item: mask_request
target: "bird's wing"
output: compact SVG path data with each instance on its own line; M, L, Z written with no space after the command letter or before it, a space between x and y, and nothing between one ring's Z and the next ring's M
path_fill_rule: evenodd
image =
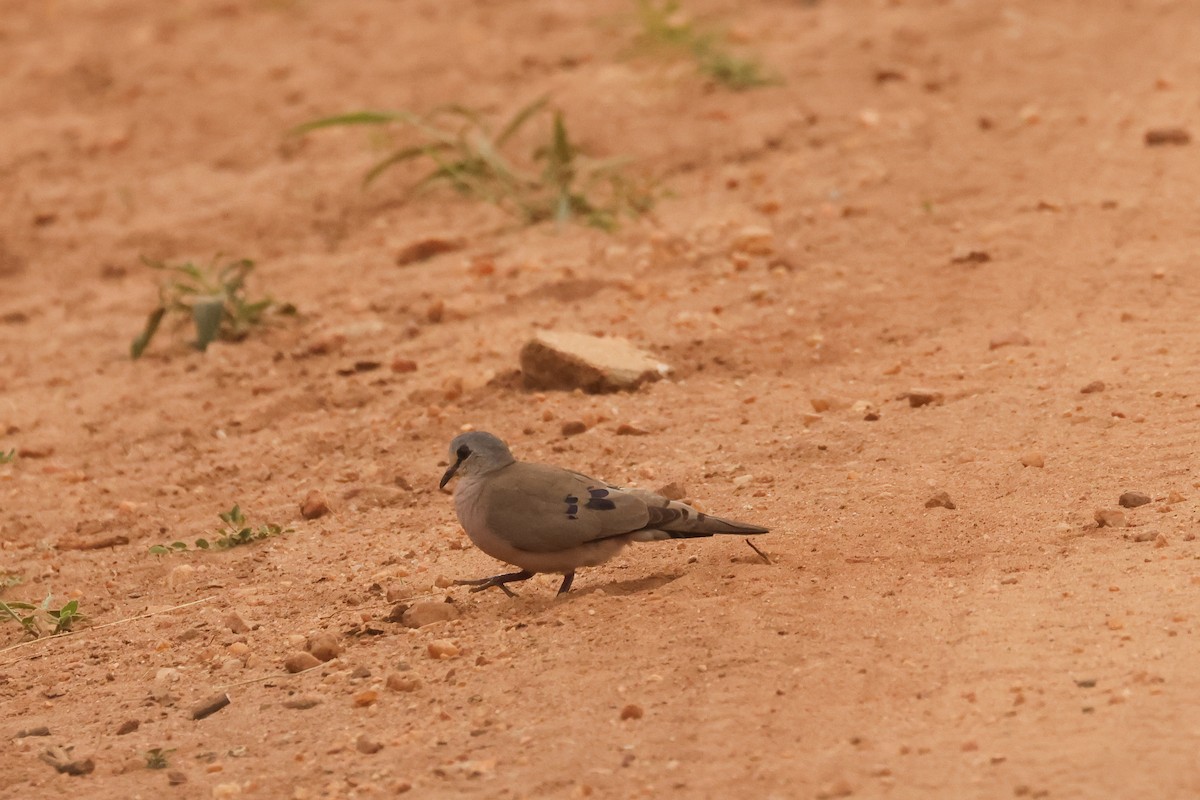
M518 462L481 479L486 482L480 497L486 522L491 532L519 549L531 552L555 552L569 549L594 541L632 533L646 528L655 516L644 500L637 496L581 474L551 466Z

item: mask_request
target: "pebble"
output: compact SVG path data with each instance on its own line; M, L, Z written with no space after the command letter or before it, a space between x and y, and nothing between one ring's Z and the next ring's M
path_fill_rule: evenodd
M757 255L761 256L770 255L774 249L774 234L770 229L762 226L747 226L738 231L733 242L733 249L750 255Z
M627 423L620 423L616 430L616 435L621 436L644 436L649 434L649 431L640 428Z
M532 388L568 390L578 388L591 394L635 389L647 382L660 380L671 368L624 339L613 337L604 338L564 331L539 331L520 351L520 364L526 386Z
M235 611L226 615L223 619L223 625L235 634L243 634L248 633L251 629L250 625Z
M741 487L745 486L753 481L754 477L752 474L745 474L732 479L732 483L737 487Z
M309 637L306 646L307 651L322 662L327 662L340 655L341 649L336 637L329 633L320 633Z
M565 436L572 436L584 433L588 430L586 423L580 420L569 420L561 424L561 433Z
M932 404L939 404L943 402L945 396L940 392L929 389L914 388L909 390L906 394L910 406L914 408Z
M438 659L447 659L457 657L460 653L460 649L452 641L444 639L430 641L427 647L428 654L431 658Z
M390 364L390 368L393 372L401 374L413 372L417 370L418 366L416 362L410 359L399 357L395 357Z
M951 510L956 509L956 505L952 500L948 493L944 491L939 491L929 498L925 503L926 508L942 507Z
M286 708L297 710L307 710L312 708L321 703L320 698L312 695L298 695L282 701L282 705Z
M302 517L307 520L311 520L319 518L331 512L327 501L322 492L316 489L309 491L300 505L300 512Z
M864 421L877 421L880 417L880 413L878 407L868 400L857 400L851 407L851 411L856 414L861 414Z
M383 748L382 744L365 734L360 734L356 741L355 746L360 753L371 755L377 753Z
M1183 502L1187 499L1185 496L1179 492L1173 490L1168 495L1167 502L1171 504L1175 504Z
M823 413L829 410L833 407L833 402L830 398L822 397L810 398L810 403L814 411L818 413Z
M1168 546L1169 542L1164 533L1159 533L1155 538L1154 543L1155 548L1162 548Z
M129 720L121 724L117 730L115 735L125 735L137 731L140 726L140 721L135 719Z
M231 701L228 693L221 693L193 707L191 714L192 720L201 720L213 714L229 705Z
M1157 531L1151 530L1139 530L1125 536L1133 542L1140 543L1155 541L1159 534Z
M308 652L296 652L291 654L284 659L284 667L290 673L298 673L317 666L323 663L312 654Z
M1027 346L1031 344L1029 337L1022 332L1018 331L1013 331L1008 333L995 337L989 342L989 349L993 350L1009 346Z
M1191 135L1186 129L1178 127L1148 129L1143 136L1146 146L1176 145L1180 146L1189 144L1191 140Z
M411 692L417 690L421 684L420 679L415 676L408 675L398 672L391 672L386 679L386 685L388 689L398 692Z
M397 266L404 266L425 261L437 255L458 250L464 247L465 243L462 239L437 237L429 237L416 240L401 248L394 259Z
M1122 507L1129 508L1133 508L1148 504L1152 501L1151 497L1143 493L1132 491L1128 491L1121 494L1119 498L1119 503Z
M1037 451L1030 451L1023 454L1020 459L1021 464L1026 467L1044 468L1045 462L1043 454Z
M1126 516L1122 511L1115 509L1099 509L1094 512L1094 518L1099 527L1103 527L1122 528L1127 527L1128 523Z
M1080 389L1081 393L1086 394L1104 392L1106 388L1104 381L1094 380Z
M635 720L643 718L644 714L644 711L642 707L636 704L627 704L622 709L620 713L620 720Z
M179 770L170 770L167 775L169 785L175 786L187 783L188 779L185 773Z
M401 623L410 628L420 628L430 624L458 619L460 615L459 610L452 604L444 602L430 601L422 601L414 604L404 611L401 618Z
M673 482L660 487L657 492L661 496L670 500L681 500L686 497L686 492L683 486L677 482Z
M374 690L366 690L355 695L353 699L354 705L358 707L366 707L372 705L378 701L378 692Z

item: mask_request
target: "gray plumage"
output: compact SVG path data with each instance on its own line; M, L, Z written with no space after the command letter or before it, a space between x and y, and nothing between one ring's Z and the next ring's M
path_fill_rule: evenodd
M474 431L456 436L450 445L450 465L439 484L443 487L456 474L460 479L455 491L455 506L460 523L475 545L494 558L519 567L521 571L463 583L475 586L474 592L496 585L511 595L506 583L526 579L541 571L565 575L559 594L569 590L576 568L598 565L614 556L629 543L730 534L746 535L767 533L769 529L705 514L687 505L643 489L625 489L555 466L517 462L504 442L490 433Z

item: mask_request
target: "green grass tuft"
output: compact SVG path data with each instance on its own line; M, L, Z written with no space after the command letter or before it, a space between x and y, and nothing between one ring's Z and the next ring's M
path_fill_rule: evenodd
M283 314L295 314L295 307L289 304L281 304L268 297L252 301L247 298L245 291L246 280L254 268L254 263L247 259L233 260L218 268L217 258L205 268L189 262L173 265L142 259L146 265L170 276L160 287L160 303L149 315L142 333L132 341L130 351L132 360L140 358L167 316L192 320L197 339L191 344L202 352L215 340L241 341L255 328L263 324L268 310Z
M651 209L654 198L624 174L625 159L599 161L588 158L570 140L562 112L554 112L547 141L536 148L524 168L506 153L515 137L535 118L546 110L548 100L542 97L519 109L495 132L482 112L457 104L440 107L424 117L403 111L387 112L362 111L315 120L292 129L291 134L298 135L331 127L402 124L411 130L419 141L388 154L365 173L362 183L367 187L396 164L422 160L432 168L412 186L416 193L436 185L446 185L461 194L500 206L530 225L551 219L560 224L574 219L611 232L622 214L637 216Z
M754 58L737 56L723 45L719 34L699 29L685 14L676 0L668 0L660 3L649 0L637 0L638 16L641 28L634 46L639 51L669 55L687 55L694 59L700 73L722 86L737 91L782 83L781 78L770 71Z
M255 528L247 525L244 515L239 506L235 504L230 511L223 512L218 515L225 525L215 531L215 539L197 538L194 542L194 547L199 550L226 549L291 532L290 528L286 529L274 524L264 524ZM169 544L152 545L147 552L156 555L165 555L171 553L188 551L193 547L182 541L176 541Z

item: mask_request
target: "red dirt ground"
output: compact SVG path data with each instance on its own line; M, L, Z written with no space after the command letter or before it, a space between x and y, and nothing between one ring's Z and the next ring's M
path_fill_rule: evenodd
M17 624L0 625L0 795L7 798L615 797L1194 797L1200 795L1198 431L1200 362L1196 144L1147 146L1147 130L1180 128L1200 135L1200 28L1191 2L700 2L687 7L778 71L784 83L739 94L706 84L688 63L629 56L637 24L626 2L200 2L1 0L0 451L21 453L0 471L0 571L17 579L0 600L77 599L95 627L26 644ZM554 575L528 582L518 599L442 586L497 570L460 532L449 495L436 491L450 438L467 425L501 434L519 455L650 488L677 481L707 509L771 526L764 563L737 537L637 547L579 576L572 594L556 600ZM517 228L502 211L442 192L409 197L414 171L398 169L364 192L359 177L385 151L361 128L285 137L294 124L363 107L426 110L453 100L502 116L545 92L590 153L630 156L667 191L652 213L610 235L579 226ZM156 301L157 278L139 258L207 261L216 253L257 260L250 290L295 303L301 315L200 356L169 330L135 363L127 347ZM512 378L521 344L539 327L623 335L674 366L672 377L631 395L529 394ZM150 545L206 535L236 501L254 524L276 522L292 532L233 550L151 556ZM383 620L396 602L449 599L461 617L417 630ZM311 672L289 676L282 661L319 632L337 636L342 655ZM465 249L399 267L396 254L427 237L463 238ZM1151 496L1121 528L1097 527L1094 515L1131 489ZM54 746L95 767L84 777L60 774L38 757ZM335 513L307 522L298 505L315 488ZM223 690L232 704L197 722L190 709ZM747 227L771 230L770 247L738 252ZM904 395L917 386L941 393L941 401L913 408ZM430 658L433 640L450 640L458 656ZM154 748L166 751L166 769L145 768ZM569 420L587 422L586 434L563 437ZM957 508L925 507L942 490ZM622 422L649 435L616 436Z

